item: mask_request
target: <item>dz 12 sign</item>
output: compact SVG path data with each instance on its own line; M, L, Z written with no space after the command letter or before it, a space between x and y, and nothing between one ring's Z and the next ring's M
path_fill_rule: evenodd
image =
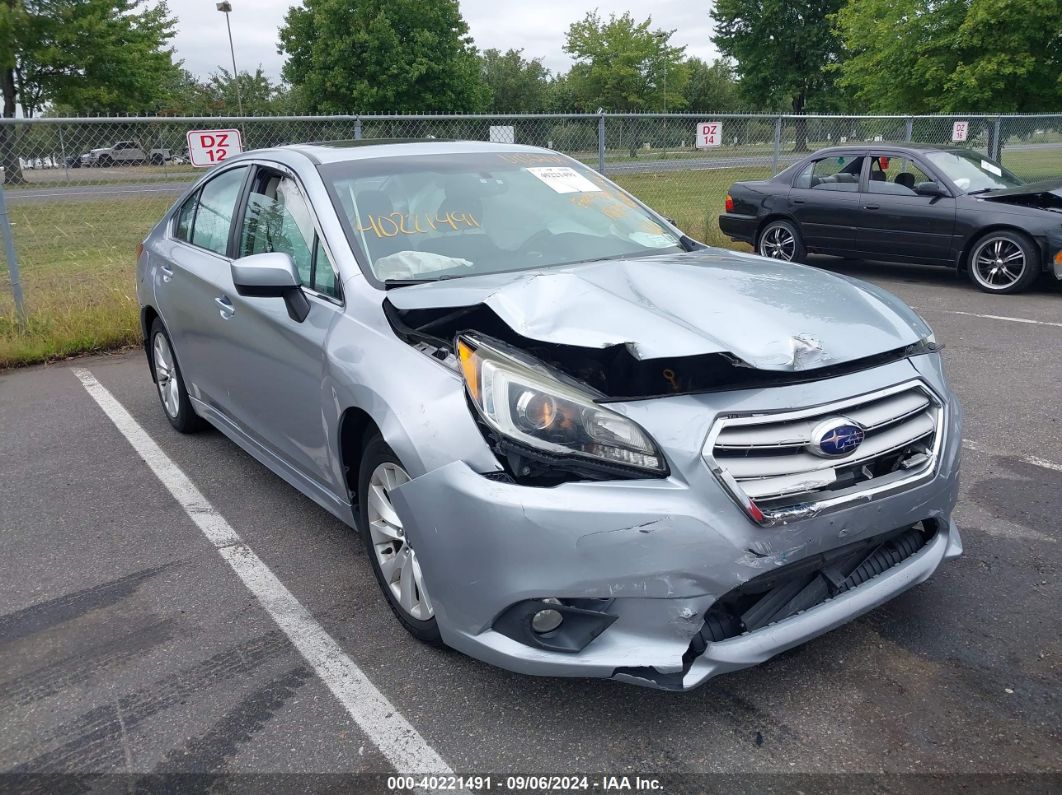
M192 130L187 133L187 140L190 163L198 167L209 167L214 166L243 151L239 129L224 129L222 130Z
M697 125L697 148L707 148L720 146L722 142L722 130L720 122L702 122Z
M954 142L966 142L968 135L968 121L955 121L953 125L952 140Z

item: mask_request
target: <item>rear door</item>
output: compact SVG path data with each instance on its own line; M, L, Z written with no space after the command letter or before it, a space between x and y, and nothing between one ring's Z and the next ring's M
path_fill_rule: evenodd
M917 184L935 181L923 164L909 155L870 151L859 197L861 210L856 236L860 255L869 258L874 257L936 263L952 261L952 244L956 215L956 200L951 195L937 196L918 195L915 191Z
M220 171L184 202L174 218L170 233L161 245L161 256L153 270L153 285L157 308L170 335L179 366L191 395L227 414L232 410L232 394L220 360L220 342L229 332L233 308L220 299L235 292L232 283L229 254L232 221L250 168L244 165Z
M815 159L795 179L789 194L789 203L792 215L798 223L806 246L809 250L834 254L851 254L855 252L855 231L859 209L859 181L864 159L862 153L848 153Z

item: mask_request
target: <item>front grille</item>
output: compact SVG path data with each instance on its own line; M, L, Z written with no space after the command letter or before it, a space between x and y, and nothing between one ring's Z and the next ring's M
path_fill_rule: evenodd
M768 517L800 506L830 500L832 505L865 496L868 491L901 488L924 478L934 470L943 430L943 409L938 399L918 380L855 398L802 410L765 414L722 417L714 426L705 447L705 458L743 506L754 506ZM834 419L843 419L863 430L864 440L849 454L830 458L813 452L816 429Z

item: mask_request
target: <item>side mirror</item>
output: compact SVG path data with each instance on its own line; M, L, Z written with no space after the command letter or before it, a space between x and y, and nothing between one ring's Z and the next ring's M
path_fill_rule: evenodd
M917 183L914 187L914 191L917 195L933 197L938 197L948 195L943 187L938 183L930 181Z
M297 322L303 322L309 314L310 302L302 291L299 276L293 261L287 253L272 252L252 255L233 261L231 265L232 280L238 294L242 296L255 297L278 297L284 299L289 316Z

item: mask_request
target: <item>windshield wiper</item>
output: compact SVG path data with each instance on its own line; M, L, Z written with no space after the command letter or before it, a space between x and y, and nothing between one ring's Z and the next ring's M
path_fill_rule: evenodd
M982 188L984 189L979 189L971 191L968 191L966 195L970 196L974 195L978 195L984 193L992 191L997 190L997 188Z
M475 275L473 274L446 274L431 278L391 279L383 280L384 289L389 289L398 287L411 286L453 279L462 278L467 275Z

